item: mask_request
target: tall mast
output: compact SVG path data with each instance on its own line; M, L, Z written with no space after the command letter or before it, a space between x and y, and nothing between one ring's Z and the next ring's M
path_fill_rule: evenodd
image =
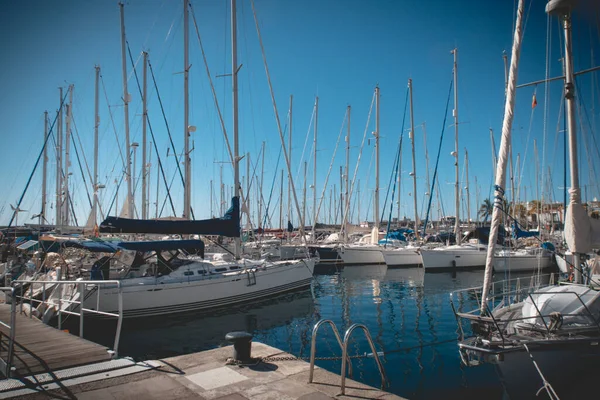
M63 224L62 217L62 148L63 136L62 123L63 109L62 105L63 101L63 88L59 87L59 106L57 118L57 137L56 160L56 199L55 204L56 214L55 225L59 226Z
M313 228L313 241L316 240L315 230L317 222L317 159L317 140L318 118L318 104L319 100L318 95L315 99L315 121L314 125L313 154L313 163L314 161L313 170Z
M416 168L415 147L414 126L413 103L413 96L412 79L409 79L408 81L410 100L410 114L411 128L410 135L412 151L412 165L413 187L413 197L415 216L415 229L414 227L415 236L418 240L419 236L419 221L417 203L417 183Z
M147 179L149 175L148 171L147 154L148 153L147 148L147 72L148 54L145 50L143 53L143 106L142 117L143 118L142 125L142 219L148 219L148 218Z
M237 57L237 29L236 6L236 0L231 0L231 29L232 51L232 88L233 110L233 125L234 147L234 197L239 199L240 195L239 174L239 149L238 126L238 89L237 74L238 70ZM235 258L240 259L240 237L238 234L235 238Z
M457 85L458 81L457 76L457 50L456 48L451 51L454 56L454 64L453 68L454 82L454 108L453 112L455 132L455 149L453 155L455 159L455 202L456 212L455 231L456 243L461 244L460 229L460 199L459 176L459 167L458 162L459 158L458 137L458 96Z
M95 92L94 115L94 154L93 177L93 196L92 217L94 228L97 224L98 195L98 159L99 127L100 120L99 113L99 88L100 66L96 65L95 68Z
M509 73L508 85L506 94L504 116L503 120L501 141L495 177L495 197L487 253L483 287L481 301L481 313L492 311L487 309L487 300L492 281L493 265L493 261L495 249L502 212L502 203L506 178L506 166L508 162L509 154L509 150L511 146L511 135L516 95L516 86L518 71L518 65L521 46L524 4L524 0L519 0L518 4Z
M427 123L423 122L422 127L423 127L424 141L425 154L426 168L426 189L425 196L431 196L430 178L429 171L429 161L428 150L426 132L426 124ZM426 229L426 227L424 227L424 232Z
M376 232L378 235L379 225L379 189L380 167L379 159L380 151L379 143L380 131L380 113L379 115L380 107L380 90L377 85L375 89L376 101L376 130L374 134L375 136L376 163L375 195L375 203L374 207L375 215L375 226ZM372 236L372 240L374 239Z
M467 149L465 147L465 164L466 172L465 170L466 176L466 184L467 206L467 223L470 227L471 218L470 220L471 214L470 205L470 199L469 178L469 162Z
M46 213L47 191L47 164L48 160L47 153L47 141L46 139L48 135L48 113L46 110L44 113L44 139L43 162L43 166L42 189L42 202L40 216L38 222L41 225L43 220L46 220Z
M301 226L304 227L306 222L306 199L307 179L307 163L305 160L304 165L304 170L303 191L303 204L301 220Z
M347 126L346 145L346 155L345 178L345 186L344 184L345 192L345 198L346 202L345 209L346 220L346 224L350 224L350 210L349 187L349 173L350 151L350 147L351 111L351 107L349 104L347 107L347 114L348 122ZM342 226L343 234L343 241L346 242L347 238L347 231L346 226Z
M284 177L284 171L282 168L281 173L280 193L280 216L279 221L280 219L280 229L282 229L282 234L283 232L284 227L283 212L283 197Z
M572 252L575 277L575 283L581 283L582 277L580 266L581 254L592 250L588 238L587 242L577 237L576 232L585 232L584 217L587 221L587 214L581 203L581 189L579 185L579 177L577 151L577 144L575 112L575 93L572 51L572 36L571 17L572 1L550 1L546 6L546 12L551 15L560 16L563 27L565 42L565 58L564 62L565 74L565 85L564 90L566 109L569 150L570 174L571 186L569 190L569 205L566 216L565 225L565 235L568 246ZM579 225L577 229L572 225Z
M183 0L184 12L184 97L184 168L185 172L184 199L184 208L183 217L186 219L191 219L191 164L189 139L190 135L189 116L189 29L188 6L188 0ZM237 86L234 90L235 102L237 102ZM237 129L237 122L235 122L236 125L234 129ZM235 70L234 72L234 80L235 78ZM233 118L237 119L237 115Z
M70 153L71 130L72 116L72 110L73 90L74 86L71 84L68 89L69 93L69 103L66 110L67 115L66 126L65 139L65 143L64 178L63 187L64 197L63 206L64 204L63 213L64 225L69 225L69 201L70 197L69 190L69 179Z
M125 208L126 212L124 217L129 218L133 217L134 203L133 205L132 186L131 159L129 124L129 106L130 96L128 92L127 81L126 54L126 41L124 15L124 4L119 2L120 10L121 34L121 45L122 67L123 91L124 117L125 131L125 146L127 158L126 159L126 170L127 192L126 202L127 206Z
M289 119L288 142L288 153L290 167L292 164L292 126L293 128L292 118L293 95L290 95L289 108ZM292 209L291 205L292 203L292 180L293 178L291 174L291 168L288 173L288 204L287 202L288 210L287 208L288 221L292 222L292 217L291 213ZM289 231L287 236L289 242L291 233Z
M259 202L258 213L258 227L261 228L263 227L262 220L262 210L263 206L262 197L264 178L264 174L265 152L265 146L266 142L264 140L262 143L262 155L261 176L260 185L257 185L258 195L257 197Z

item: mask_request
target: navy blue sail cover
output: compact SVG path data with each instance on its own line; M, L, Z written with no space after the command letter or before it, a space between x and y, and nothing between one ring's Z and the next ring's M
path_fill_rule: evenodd
M113 217L109 216L99 225L100 232L109 233L136 233L159 234L188 234L217 235L229 237L240 237L240 209L238 197L233 197L231 206L223 217L203 220L182 220L178 221L162 220L145 220Z
M181 250L204 257L204 242L200 240L175 240L153 241L118 242L94 241L83 241L71 240L63 243L62 247L72 247L87 250L93 252L110 253L114 253L121 249L144 252L157 251Z

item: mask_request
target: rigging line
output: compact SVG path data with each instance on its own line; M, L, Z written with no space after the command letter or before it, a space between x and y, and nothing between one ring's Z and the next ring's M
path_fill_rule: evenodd
M52 133L59 114L61 111L69 91L67 90L61 102L58 112L55 117L46 136L41 150L34 165L34 167L27 181L24 189L17 203L15 208L18 210L28 189L35 172L39 163L39 162L43 155L44 149L46 147L48 140ZM7 228L11 227L17 213L17 212L13 213L8 225Z
M600 153L597 141L595 135L593 134L594 130L594 128L588 113L587 108L584 101L583 96L578 96L581 106L580 108L583 108L586 118L588 124L590 128L590 135L594 144L594 147L596 151L596 155L600 160ZM579 88L578 79L576 76L575 81L576 89L580 94L581 92Z
M156 92L161 111L168 135L172 150L174 155L178 155L174 144L169 126L163 105L162 99L158 90L157 82L156 81L151 62L152 61L148 60L148 65ZM185 185L185 180L179 162L177 164L177 168L183 185Z
M165 187L169 196L164 198L159 215L159 217L162 216L162 212L164 211L164 208L168 199L170 199L170 194L172 186L177 175L177 171L174 171L170 183L169 183L165 181ZM180 164L183 158L183 153L182 156L181 154L177 160L177 155L173 156L176 158L176 163ZM174 211L174 215L176 215L175 213Z
M531 135L532 130L533 120L535 109L533 106L530 114L529 127L529 128L526 142L525 151L523 155L523 161L521 169L521 172L518 179L518 185L519 189L521 186L525 168L527 165L526 161L527 159L528 149L530 141ZM537 90L537 86L535 86L534 89L534 95L536 94ZM519 198L520 196L520 189L518 190Z
M367 119L359 152L356 163L354 172L350 191L348 195L351 199L354 192L354 188L356 181L361 158L362 158L362 154L369 126L375 100L375 93L373 93L372 99ZM345 211L342 221L342 226L345 225L348 220L348 210ZM360 223L360 215L358 215L359 221ZM367 181L367 188L368 186L368 179Z
M305 141L302 154L299 163L295 179L298 180L304 162L304 158L308 141L308 139L311 133L312 129L312 125L314 120L315 112L315 107L313 104L313 108L311 117L308 128L307 133L305 136ZM306 161L310 161L310 157L309 159ZM312 151L312 147L311 145L311 149Z
M88 185L82 165L78 150L77 149L77 144L74 137L76 135L71 135L71 138L73 145L80 170L81 174L84 184L85 190L88 200L90 207L91 209L92 207L92 203L90 195L88 189ZM74 122L74 118L71 118L72 122ZM77 134L77 129L75 126L75 130ZM82 148L82 152L83 154L83 150ZM85 157L85 153L83 156Z
M75 120L72 115L71 119L74 126L79 146L81 150L88 175L90 182L93 182L92 174L91 174L88 162L87 163L87 158L85 154L84 148L82 145L79 133L76 125ZM75 147L75 142L73 138L73 143ZM82 169L82 177L84 173ZM84 178L84 183L85 181L85 176Z
M395 165L395 172L393 175L394 182L392 192L392 197L390 203L390 211L388 219L387 230L386 237L388 233L389 234L394 205L394 197L396 189L396 185L398 181L398 175L400 167L400 161L403 139L408 100L409 88L407 87L403 117L400 136L397 153L397 156L394 161ZM386 242L383 247L387 247L387 240ZM380 220L383 220L383 212L382 217ZM385 210L385 202L383 207ZM386 196L386 203L387 201L387 194ZM414 195L416 196L416 192ZM392 177L389 178L392 179Z
M198 40L206 71L207 76L209 80L211 91L221 126L225 141L231 164L233 169L234 159L225 125L224 120L219 104L215 89L210 72L206 56L202 42L194 11L190 2L189 6Z
M262 56L268 83L270 95L273 107L279 135L280 141L282 147L288 173L291 177L292 172L289 158L286 147L278 111L273 88L266 58L266 55L258 22L258 18L255 9L254 0L251 0L253 15ZM300 208L294 184L294 180L290 180L291 187L297 215L301 215ZM304 234L304 226L300 226L300 232L304 245L307 246L306 238ZM238 182L235 183L237 186Z
M121 158L124 169L126 164L126 163L125 159L123 155L123 151L121 146L117 132L116 126L109 101L105 85L102 74L100 74L100 79L102 83L103 93L104 93L109 113L110 118L115 136L116 142L118 146L120 158Z
M594 147L596 150L596 154L592 155L594 156L600 158L600 153L598 153L598 149L596 141L594 136L592 132L593 131L587 110L584 103L583 96L578 96L579 101L580 105L577 109L579 116L581 136L583 137L584 142L584 146L587 158L588 164L591 168L589 168L588 184L597 179L592 179L598 176L595 163L592 162L592 156L588 139L588 136L591 136L594 143ZM587 120L591 130L589 135L586 134L584 125L583 121L582 110L583 109L586 116ZM580 93L578 84L576 77L575 82L576 90Z
M230 143L224 121L223 115L221 111L216 93L210 72L205 51L202 42L198 26L195 15L194 10L190 1L189 6L196 33L207 75L210 85L211 91L213 98L224 137L232 168L234 168L234 158ZM245 201L243 192L240 192L241 201L242 205ZM239 71L232 71L232 73L236 73Z
M330 163L329 167L321 194L319 201L319 204L316 211L313 211L316 217L315 219L316 221L320 213L321 207L324 200L328 182L333 165L335 157L341 137L348 115L348 111L346 110L338 136L332 159ZM316 190L316 188L313 189Z
M551 34L550 14L547 12L546 45L546 65L544 89L544 99L543 136L542 149L541 178L540 176L541 182L544 182L546 154L546 143L548 131L549 107L550 97L549 84L548 79L550 75L550 64L552 39ZM542 191L540 195L541 207L543 213L544 195L543 184L542 186ZM540 231L541 236L541 228Z
M279 169L278 168L281 157L281 155L282 151L280 147L280 150L276 164L274 171L274 174L270 192L268 201L266 207L264 221L262 222L262 226L266 226L267 217L269 214L269 209L272 198L273 192L275 185L276 177L277 179ZM272 227L272 222L271 225Z
M146 113L146 119L151 136L154 147L155 152L157 156L159 168L161 172L165 186L167 188L167 181L165 173L163 167L161 159L157 146L156 141L151 122L149 118L148 113ZM167 190L167 196L170 202L170 203L174 217L176 214L174 204L170 192L170 185ZM143 95L137 71L134 67L134 73L139 93L143 98ZM128 42L126 42L131 62L133 62L131 51ZM191 209L192 219L194 219L193 209ZM168 126L167 124L167 130L169 133L169 138L171 138ZM150 67L150 62L148 59L148 63ZM178 168L180 163L177 162ZM180 168L179 170L180 174L181 172ZM145 169L145 165L143 169ZM160 95L159 100L160 102ZM161 107L162 109L162 102ZM164 117L164 111L163 114Z
M432 194L429 198L428 206L424 224L423 232L422 236L425 237L425 232L428 222L431 205L436 182L439 161L445 128L448 114L448 110L452 91L453 80L451 80L447 101L441 135L438 149L438 153L436 161L433 177L433 181L430 193ZM439 181L438 183L438 193L439 191ZM443 208L443 202L442 205Z

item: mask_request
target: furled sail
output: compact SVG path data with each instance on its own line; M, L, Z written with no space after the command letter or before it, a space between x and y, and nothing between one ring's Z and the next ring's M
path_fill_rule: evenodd
M590 218L587 213L580 200L580 189L577 190L569 189L570 203L567 209L565 224L565 240L569 248L572 253L588 253L593 249L600 249L600 220Z

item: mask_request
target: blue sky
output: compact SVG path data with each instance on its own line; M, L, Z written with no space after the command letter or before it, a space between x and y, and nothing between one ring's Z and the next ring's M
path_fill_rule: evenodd
M309 134L304 160L309 163L308 176L312 184L312 131L308 133L315 96L319 95L317 195L321 194L347 105L352 105L350 172L354 171L375 85L381 88L381 204L382 208L401 130L408 77L413 80L415 126L426 124L431 177L434 167L452 71L452 48L458 47L459 136L461 187L465 187L464 148L470 156L471 218L475 218L477 203L490 196L492 177L490 127L499 146L504 97L503 49L510 54L515 4L508 0L488 2L458 1L289 1L257 0L255 4L282 126L286 126L289 97L293 93L293 167L298 196L302 197L302 153ZM93 154L94 66L100 64L108 104L101 88L99 181L107 186L100 195L104 212L112 200L122 170L116 137L124 147L119 7L117 1L32 1L6 3L0 16L0 47L4 60L0 75L0 139L1 188L0 224L7 223L11 215L9 204L17 203L43 143L43 110L48 110L52 121L59 104L58 87L75 84L73 118L90 168ZM136 61L142 50L148 51L177 151L183 149L183 2L129 0L125 5L126 35ZM262 142L266 142L264 197L268 198L276 172L271 209L278 208L279 175L283 160L275 170L281 147L249 0L238 0L238 62L243 65L239 73L240 152L249 152L253 163L257 162ZM518 90L513 140L515 156L520 153L523 169L521 199L536 198L535 158L532 141L537 140L540 170L552 170L552 188L544 194L562 200L563 160L562 133L557 133L562 85L558 82L549 84L547 107L543 85ZM233 185L232 166L220 163L228 158L192 19L190 14L190 124L197 126L194 139L192 203L197 218L208 218L210 213L210 180L216 181L212 212L218 214L220 167L225 185ZM229 1L191 1L222 111L231 136L231 78L215 76L230 73ZM588 199L600 196L593 170L598 171L598 134L590 131L597 118L593 104L599 96L597 77L587 74L578 81L586 108L581 110L584 130L580 130L581 184L587 186ZM543 0L534 0L529 9L519 74L519 83L543 79L546 73L546 17ZM600 36L596 21L597 11L585 0L574 20L575 71L596 65ZM445 214L454 215L453 131L451 104L439 164L440 195ZM169 182L177 169L173 155L167 157L168 137L154 86L149 85L149 115ZM373 145L364 147L358 175L361 182L361 219L373 218L368 210L374 187ZM401 201L403 215L414 216L407 118L403 153ZM128 59L131 141L141 142L141 100ZM77 160L72 159L72 187L78 222L83 225L90 208ZM424 217L425 167L423 128L415 128L418 181L417 196L420 216ZM551 19L549 76L561 75L561 39L557 19ZM40 210L41 165L20 208L32 211L19 215L20 224ZM329 222L329 193L335 182L339 192L339 166L345 163L343 137L333 165L320 220ZM171 189L178 216L183 212L183 188L177 176ZM151 154L151 203L156 202L156 154ZM54 194L54 149L49 149L49 193ZM535 90L538 104L532 115L531 100ZM160 207L166 197L162 181L159 196ZM373 113L367 133L375 130ZM167 204L161 216L172 214ZM241 176L247 175L244 159ZM138 153L138 173L142 161ZM126 196L121 190L119 202Z

